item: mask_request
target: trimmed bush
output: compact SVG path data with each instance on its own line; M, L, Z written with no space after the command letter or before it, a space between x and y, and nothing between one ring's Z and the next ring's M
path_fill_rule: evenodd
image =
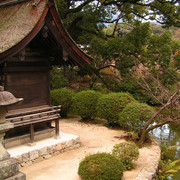
M101 95L101 94L102 93L91 90L86 90L88 91L83 91L79 92L73 96L72 101L73 99L72 107L72 111L76 113L81 116L82 119L85 120L91 119L95 118L96 114L96 107L98 99Z
M125 169L131 169L133 166L133 161L138 159L139 155L139 150L137 145L133 142L126 142L118 144L117 144L113 147L112 154L125 165L123 166L127 168Z
M68 83L69 83L67 78L65 77L64 76L61 71L61 69L60 71L57 67L53 67L50 73L51 79L50 84L51 82L51 88L54 89L62 88L68 85Z
M149 118L153 115L154 111L153 108L148 105L143 103L133 102L131 103L130 103L125 107L121 113L119 113L119 120L118 122L121 127L125 128L129 131L132 131L138 134L140 134L141 129L142 129Z
M70 109L72 101L72 97L74 93L73 91L68 89L62 88L60 89L55 89L51 91L51 104L57 106L57 105L61 105L61 109L60 114L62 117L67 117L67 114Z
M81 161L79 166L78 173L82 180L119 180L122 178L124 169L123 165L117 158L112 155L108 153L99 153L91 155L90 155L86 157L85 158L83 161Z
M109 93L111 94L106 94L101 96L98 101L97 108L97 115L102 118L105 118L108 122L109 124L113 125L118 123L119 114L127 104L135 100L130 94L126 93Z

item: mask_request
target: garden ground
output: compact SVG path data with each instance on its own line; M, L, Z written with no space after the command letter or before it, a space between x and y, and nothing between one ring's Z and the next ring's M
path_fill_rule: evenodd
M81 122L79 122L80 118L78 117L70 117L72 118L64 119L60 119L60 131L67 133L74 134L80 136L80 138L82 145L80 148L68 151L58 155L56 155L49 159L34 163L30 166L19 169L26 174L28 180L80 180L80 179L77 173L78 169L79 163L86 155L98 152L110 152L115 144L122 142L126 140L120 138L124 133L123 131L110 129L106 127L101 123L94 124L90 124ZM160 155L160 148L156 143L149 146L144 147L140 149L140 155L138 161L135 162L135 169L129 171L125 171L123 179L126 180L143 180L150 179L155 172L158 162Z

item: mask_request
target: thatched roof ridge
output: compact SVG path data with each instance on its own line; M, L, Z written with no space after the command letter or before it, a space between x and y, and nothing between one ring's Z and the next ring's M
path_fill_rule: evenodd
M55 27L57 28L56 34L57 42L63 44L58 40L62 39L65 44L66 42L66 51L68 50L67 47L68 47L71 53L71 56L75 58L74 60L82 64L91 64L92 58L90 57L81 50L72 39L64 27L59 16L55 5L54 0L0 0L0 63L4 62L10 57L16 54L22 49L36 36L43 26L46 21L46 17L49 16L53 17Z
M47 0L41 0L37 7L33 7L33 5L34 1L26 2L22 4L17 4L13 6L8 6L1 9L0 10L0 53L2 53L7 50L14 46L18 43L30 33L37 23L42 15L47 4Z
M0 8L14 5L26 2L31 1L33 0L0 0Z

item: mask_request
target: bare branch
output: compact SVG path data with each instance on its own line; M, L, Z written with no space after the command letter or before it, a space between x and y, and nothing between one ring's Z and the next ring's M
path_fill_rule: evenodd
M93 0L87 0L85 1L81 4L75 8L71 9L68 9L67 13L65 14L75 13L81 11L85 6L91 2L95 1Z
M115 69L119 70L116 66L112 65L109 65L102 67L97 70L99 71L103 69L110 67L117 68Z
M118 15L118 17L116 21L112 35L113 38L115 34L115 32L117 29L118 24L120 19L124 16L122 12Z
M146 133L147 133L152 130L158 127L160 127L166 124L174 122L175 121L171 118L167 118L167 120L165 120L161 123L151 126L147 129L146 128Z
M148 84L142 76L141 78L142 80L144 84L142 84L142 82L139 82L139 78L136 78L136 76L132 74L132 76L141 87L146 91L147 91L147 93L151 96L158 102L162 105L164 106L164 105L153 93L151 89Z
M167 103L163 106L156 112L153 114L153 115L147 122L143 129L147 129L148 127L154 120L157 115L168 106L175 101L180 98L180 96L177 96L173 101L173 99L177 94L179 91L179 90L175 92L169 99Z

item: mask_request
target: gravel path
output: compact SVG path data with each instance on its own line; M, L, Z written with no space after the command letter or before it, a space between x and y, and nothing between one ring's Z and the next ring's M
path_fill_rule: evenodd
M77 174L79 163L86 155L98 152L110 152L115 144L125 141L114 137L121 136L123 133L123 131L109 129L109 128L105 127L101 124L86 124L79 122L80 118L71 118L69 119L64 119L60 120L60 131L67 133L74 134L80 136L80 138L82 145L80 148L65 152L61 154L53 156L52 158L39 162L35 163L30 166L19 169L26 174L28 180L81 180ZM134 180L132 179L141 180L151 179L152 175L155 171L157 166L160 155L160 150L158 144L154 144L149 147L145 147L140 149L140 155L138 161L135 162L136 168L130 171L126 171L124 174L123 180Z

